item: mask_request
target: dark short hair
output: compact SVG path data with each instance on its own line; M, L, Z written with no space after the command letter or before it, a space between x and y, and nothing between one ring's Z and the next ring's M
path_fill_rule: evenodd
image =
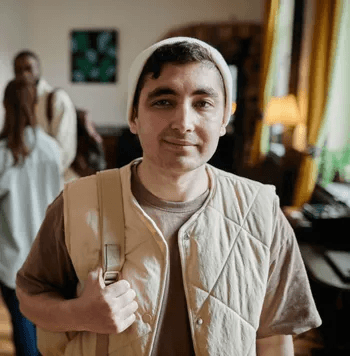
M16 61L21 58L27 57L31 57L35 59L38 63L40 68L40 61L38 55L33 52L29 50L24 50L20 52L14 57L13 64L15 66Z
M223 83L223 79L220 71L216 65L212 56L207 49L196 43L191 43L186 41L182 41L171 44L168 44L160 47L154 51L145 64L139 78L135 91L133 102L133 106L134 110L137 109L138 104L141 91L145 83L146 75L151 74L151 78L158 79L164 66L169 63L175 64L200 63L204 63L217 68Z

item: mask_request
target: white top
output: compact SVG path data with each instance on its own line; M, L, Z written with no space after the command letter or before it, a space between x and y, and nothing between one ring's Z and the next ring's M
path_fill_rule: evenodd
M61 164L64 172L66 171L74 160L76 154L77 140L77 126L76 111L72 102L67 93L62 89L55 91L53 102L53 117L50 127L48 123L47 112L47 97L54 89L44 79L40 79L37 88L37 96L36 117L38 125L43 128L44 131L48 133L56 139L59 145L61 153Z
M47 207L59 193L61 184L60 173L60 151L56 141L37 126L34 130L28 126L24 131L26 144L33 150L26 158L23 164L14 166L12 153L6 146L6 140L0 140L0 280L10 288L15 288L16 273L25 261L35 237L44 218Z

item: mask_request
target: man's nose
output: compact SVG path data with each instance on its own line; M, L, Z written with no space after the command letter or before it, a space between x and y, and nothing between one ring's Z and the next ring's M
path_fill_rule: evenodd
M182 133L193 131L195 126L196 114L191 106L191 105L186 104L182 104L177 107L175 114L173 118L171 127L176 130Z

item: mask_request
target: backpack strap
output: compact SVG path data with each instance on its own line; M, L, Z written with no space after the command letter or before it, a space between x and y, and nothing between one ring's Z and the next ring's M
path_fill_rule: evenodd
M48 121L48 122L50 126L53 119L53 99L55 92L59 89L54 89L53 91L49 93L47 97L46 110L46 114Z
M124 216L122 196L122 191L120 173L119 169L112 169L101 172L97 172L98 197L99 201L100 221L99 225L102 246L102 259L104 275L104 280L107 285L116 281L119 273L124 263L125 258L124 253L124 243L125 238L124 227ZM118 240L116 242L116 236Z
M124 216L120 172L118 168L96 173L97 181L99 212L99 231L101 243L103 276L106 286L118 280L118 277L125 260L125 247ZM96 355L100 356L108 355L109 335L105 334L97 334L96 347Z
M48 126L49 130L48 131L50 135L53 135L52 130L53 112L53 107L54 97L55 93L59 90L59 88L55 88L52 92L49 93L47 97L46 108L46 114L48 122Z

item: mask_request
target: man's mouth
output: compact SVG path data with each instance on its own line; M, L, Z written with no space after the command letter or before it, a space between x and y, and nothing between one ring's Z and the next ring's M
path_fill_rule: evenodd
M163 140L167 143L178 146L194 146L196 145L193 141L182 139L175 138L169 137L167 138L166 138Z

